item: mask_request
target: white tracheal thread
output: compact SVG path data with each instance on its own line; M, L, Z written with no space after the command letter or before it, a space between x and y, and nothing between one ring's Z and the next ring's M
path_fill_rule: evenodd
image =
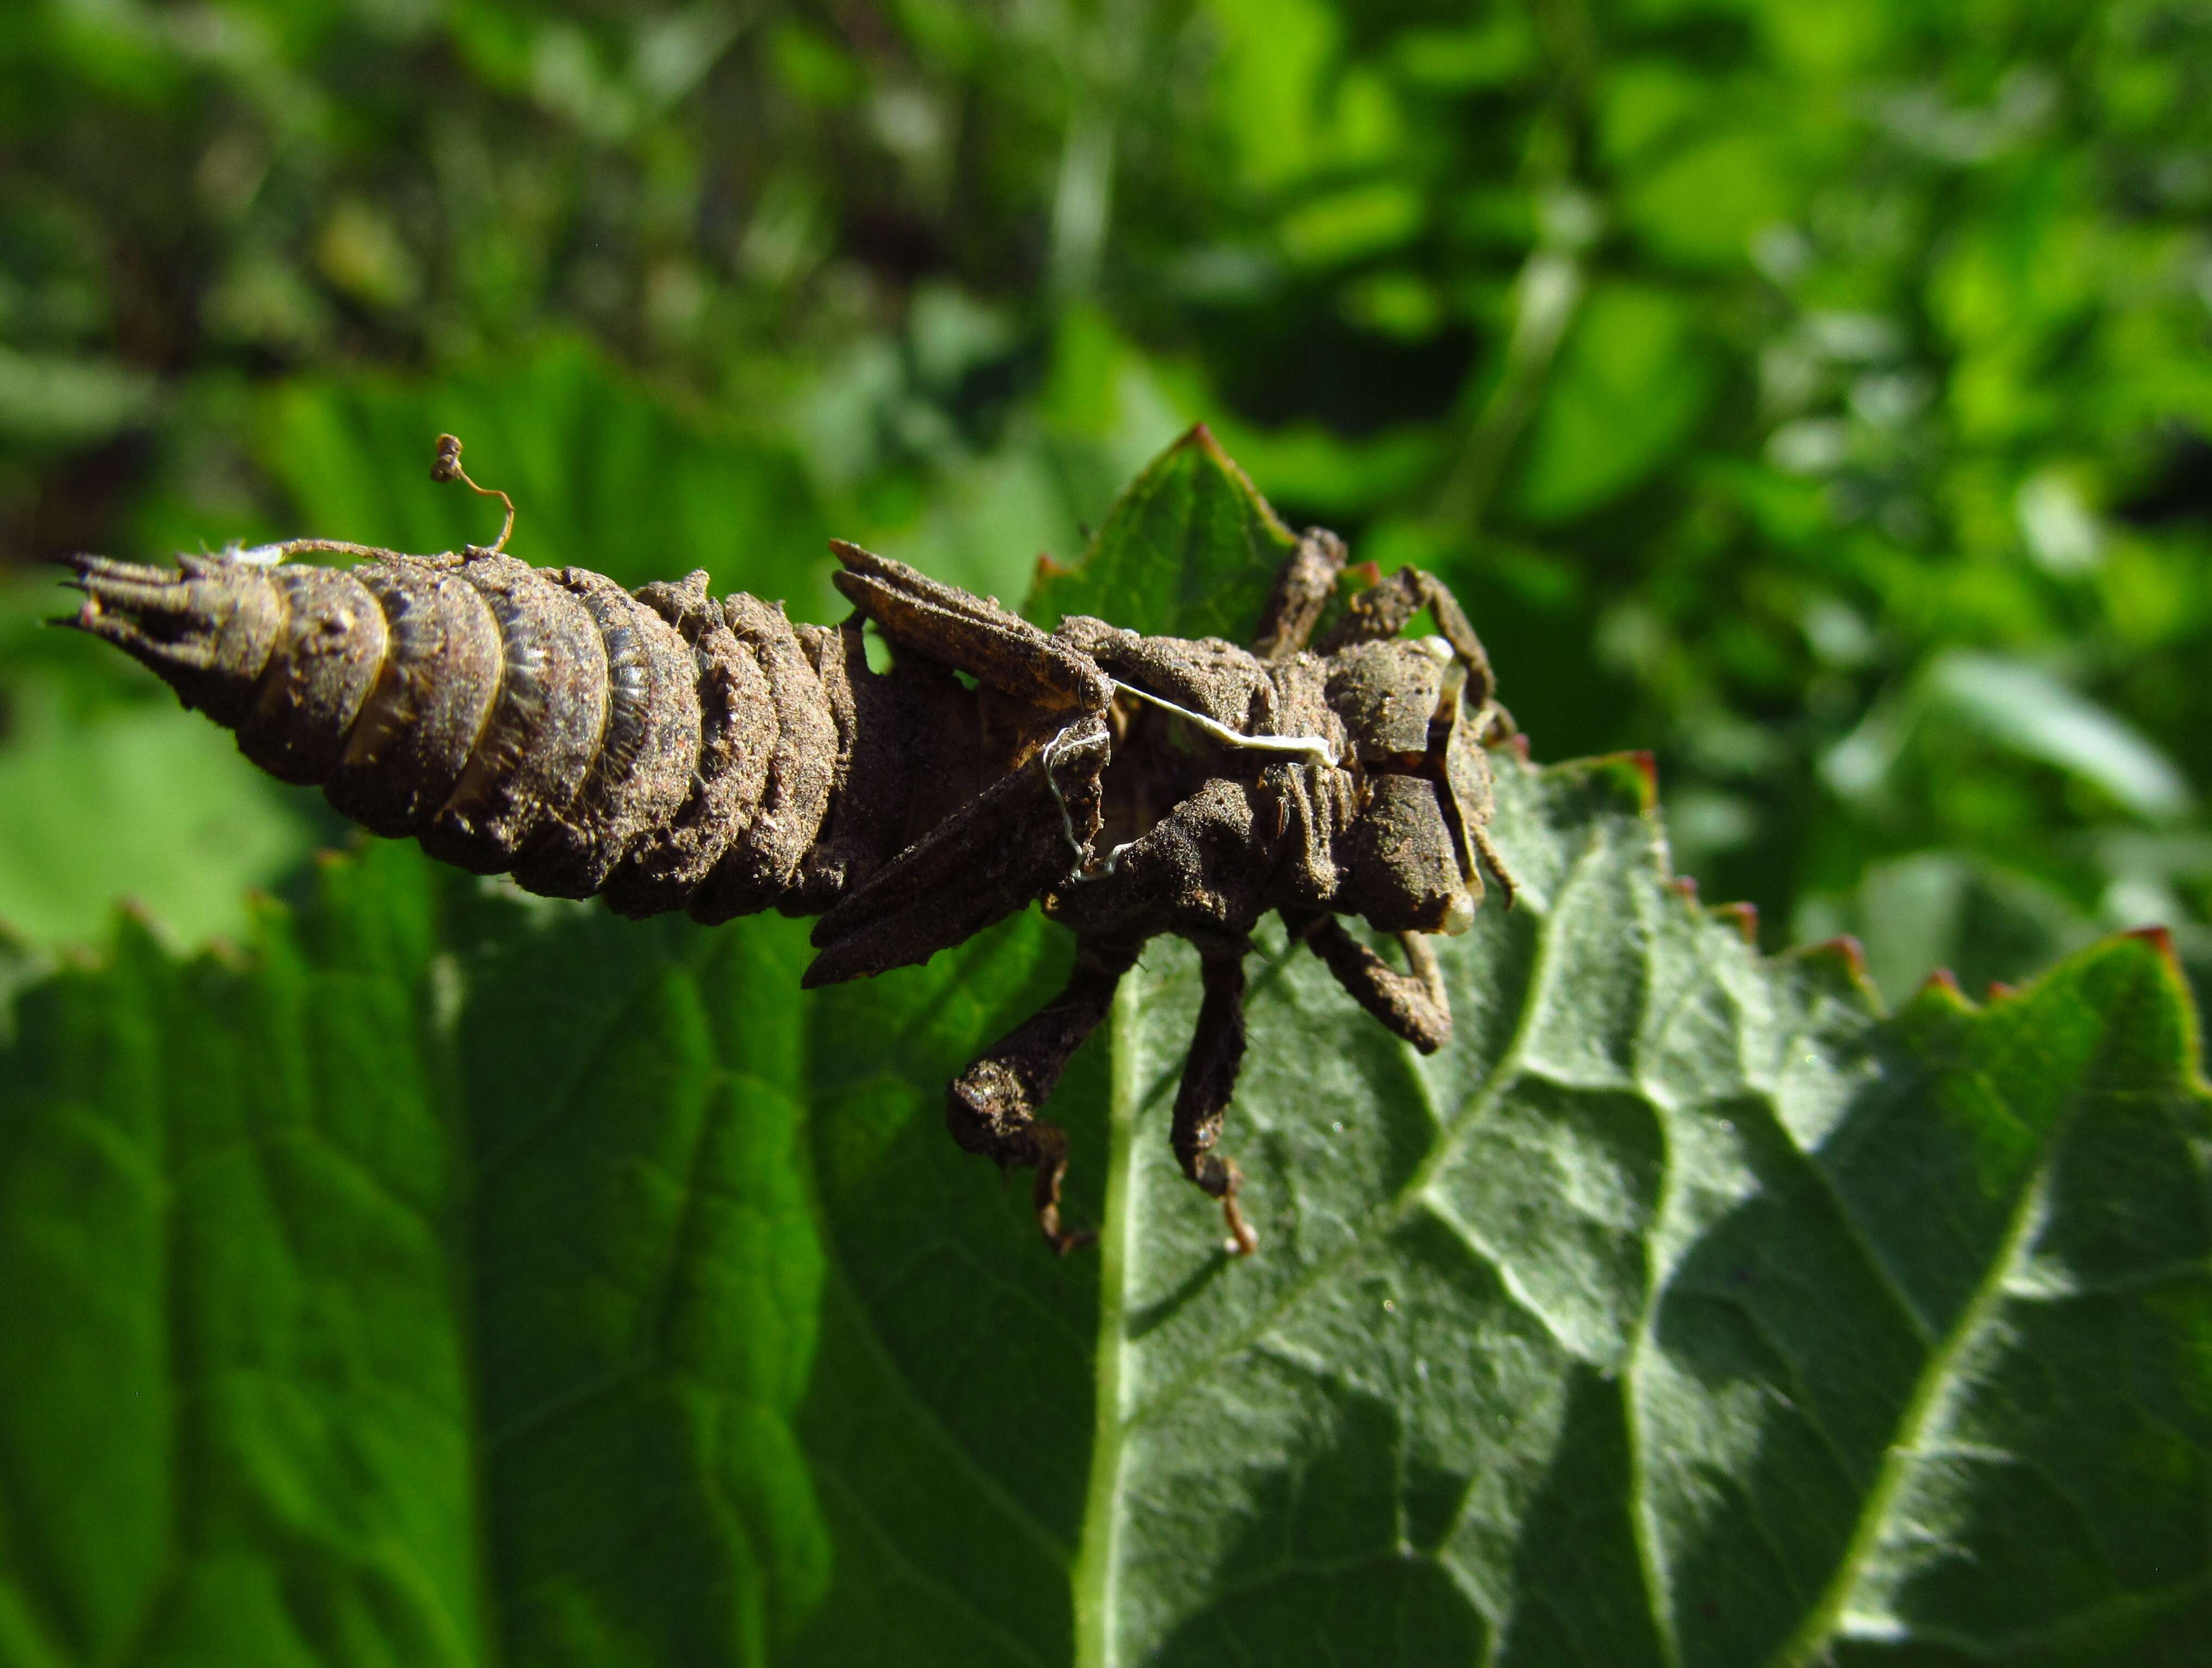
M1136 687L1108 678L1114 694L1127 694L1186 719L1222 744L1237 749L1300 755L1323 767L1335 764L1334 750L1324 737L1311 736L1247 735ZM1101 867L1094 872L1085 872L1085 846L1075 834L1066 801L1054 773L1060 758L1102 744L1110 745L1110 737L1103 733L1071 743L1066 739L1078 725L1072 724L1057 733L1042 751L1041 760L1047 785L1059 810L1066 837L1078 860L1067 880L1072 883L1114 875L1120 858L1133 842L1121 843L1108 852Z
M1054 768L1060 757L1101 746L1110 747L1110 737L1103 732L1071 743L1066 738L1082 720L1060 731L1044 747L1040 756L1045 779L1059 810L1066 838L1077 857L1079 867L1085 854L1084 844L1077 838L1065 795L1056 781Z

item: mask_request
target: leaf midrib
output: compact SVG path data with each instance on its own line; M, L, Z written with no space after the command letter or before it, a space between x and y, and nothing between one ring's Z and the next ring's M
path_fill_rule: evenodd
M1831 1641L1887 1522L1888 1511L1919 1455L1921 1443L1955 1376L1957 1362L1981 1335L1995 1310L2007 1299L2009 1283L2034 1232L2044 1223L2052 1164L2080 1114L2089 1089L2077 1088L2041 1137L2041 1152L2008 1220L2005 1237L1966 1305L1917 1380L1878 1476L1834 1576L1803 1624L1775 1653L1771 1668L1804 1668ZM2086 1615L2064 1618L2028 1637L2060 1639L2088 1622ZM2212 1569L2160 1592L2166 1600L2178 1602L2195 1587L2212 1586ZM2159 1594L2127 1594L2095 1608L2101 1613L2131 1598L2149 1608L2162 1601ZM2097 1052L2108 1052L2110 1036L2125 1028L2125 1017L2116 1013ZM2130 1010L2141 1006L2145 992L2139 983L2124 1004ZM2097 1081L2094 1071L2081 1074L2085 1084ZM1992 1101L2002 1100L1987 1083ZM1974 1076L1985 1077L1985 1064Z
M1091 1484L1085 1507L1082 1551L1076 1571L1077 1668L1115 1668L1113 1599L1119 1541L1117 1487L1123 1451L1130 1437L1158 1414L1175 1405L1224 1363L1266 1337L1283 1316L1335 1276L1376 1238L1428 1203L1428 1189L1444 1162L1516 1079L1541 1003L1538 997L1551 973L1558 912L1555 907L1540 913L1513 1034L1477 1091L1448 1122L1436 1103L1433 1086L1415 1062L1410 1074L1426 1106L1437 1137L1402 1186L1365 1219L1360 1230L1285 1289L1264 1311L1123 1417L1119 1408L1126 1367L1127 1252L1132 1207L1130 1178L1138 1091L1136 1052L1128 1043L1140 1018L1139 967L1125 977L1116 994L1114 1018L1109 1177L1100 1245L1101 1285L1097 1408ZM1607 846L1603 832L1593 828L1566 869L1554 895L1564 895ZM1407 1059L1415 1061L1411 1046L1401 1046Z
M1115 992L1111 1015L1108 1168L1098 1248L1099 1291L1092 1465L1073 1582L1076 1668L1110 1668L1115 1660L1114 1602L1120 1547L1119 1482L1124 1447L1133 1422L1124 1418L1121 1406L1127 1348L1127 1278L1134 1125L1140 1099L1135 1036L1143 1022L1143 987L1148 974L1140 961L1124 974Z

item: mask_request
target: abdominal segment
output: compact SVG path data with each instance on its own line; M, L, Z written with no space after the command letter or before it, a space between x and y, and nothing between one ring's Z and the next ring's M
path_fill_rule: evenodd
M631 591L585 569L539 569L503 555L474 552L423 557L379 554L349 570L199 555L171 570L85 556L72 562L87 599L72 624L116 643L167 679L185 701L234 730L247 756L288 781L320 785L337 810L380 835L416 838L432 855L477 873L511 872L523 887L553 896L600 896L625 915L685 909L708 921L791 902L831 812L854 741L817 667L843 660L840 632L791 624L780 607L747 597L713 599L703 573Z

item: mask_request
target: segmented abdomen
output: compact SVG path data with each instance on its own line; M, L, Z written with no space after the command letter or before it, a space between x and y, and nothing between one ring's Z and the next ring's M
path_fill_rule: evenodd
M857 648L838 631L792 625L780 608L741 595L714 601L703 573L629 593L604 576L575 568L542 570L500 554L377 557L349 570L191 556L175 571L81 556L73 564L88 598L75 623L124 647L170 681L185 701L234 729L246 755L286 780L321 785L337 810L382 835L417 838L432 855L478 873L510 872L530 890L570 898L602 895L617 912L639 916L681 907L709 922L772 906L822 907L821 860L810 864L853 744L848 665Z

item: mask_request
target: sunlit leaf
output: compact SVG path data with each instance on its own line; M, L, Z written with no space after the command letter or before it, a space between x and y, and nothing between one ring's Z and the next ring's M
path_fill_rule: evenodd
M1863 946L1869 980L1892 1002L1904 1002L1937 967L1948 970L1966 991L1980 992L1994 982L2016 984L2043 972L2065 955L2097 937L2096 925L2066 899L2030 877L1955 853L1924 852L1872 866L1839 911L1823 913L1824 930L1850 932Z
M1118 498L1080 567L1073 573L1048 567L1042 570L1027 606L1032 616L1048 622L1065 614L1090 613L1139 630L1243 640L1250 636L1273 574L1295 543L1294 536L1202 426L1193 429L1157 458Z
M1790 221L1799 209L1799 197L1772 132L1756 130L1701 137L1668 155L1632 185L1623 204L1626 218L1657 255L1668 261L1693 267L1738 264L1747 260L1753 235L1765 227ZM1697 89L1700 104L1710 107L1715 91L1708 85Z
M173 944L242 932L249 922L245 891L275 885L337 826L315 800L261 773L239 755L229 736L182 709L149 673L88 640L44 626L45 618L68 614L79 598L48 579L0 589L0 929L48 948L90 942L104 933L118 895L147 910Z
M112 712L85 722L62 724L42 707L17 702L15 729L0 749L0 922L43 943L84 943L101 934L118 890L146 907L179 942L194 943L245 927L245 889L270 886L304 858L328 822L240 757L230 738L191 713L150 707Z
M82 446L108 440L118 431L149 421L155 409L159 387L151 374L102 360L56 355L32 355L0 345L0 434L15 442L58 446Z

